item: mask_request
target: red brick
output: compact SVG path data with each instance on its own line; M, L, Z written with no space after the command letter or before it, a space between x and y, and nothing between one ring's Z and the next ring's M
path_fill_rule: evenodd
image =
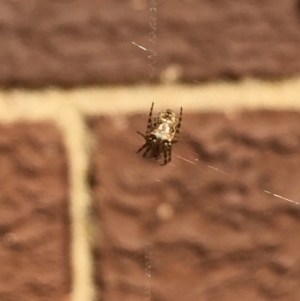
M133 45L134 42L157 51L157 60L155 74L156 81L162 71L171 65L176 64L182 69L182 81L244 78L251 76L278 78L297 75L300 71L300 58L299 1L293 0L224 0L174 1L168 0L158 1L157 14L152 16L157 18L157 41L155 46L149 43L149 6L151 2L146 0L119 1L121 0L103 1L97 0L51 1L30 0L30 3L22 1L0 1L0 85L47 86L53 84L71 86L81 84L128 83L143 82L149 78L150 71L148 53Z
M184 114L180 141L173 148L173 160L169 165L162 167L153 159L144 159L134 153L144 141L136 132L146 130L147 115L126 117L122 116L95 118L90 124L98 142L95 152L91 181L96 213L101 229L98 236L99 246L95 253L96 263L95 276L103 301L142 300L147 292L148 281L145 273L149 260L145 257L150 256L151 278L151 300L183 300L188 301L203 300L218 301L247 300L265 300L295 301L300 298L300 269L299 206L266 194L263 189L300 201L299 181L300 173L300 114L295 112L258 111L241 113L228 118L220 113ZM192 162L183 161L177 155ZM215 170L208 166L220 169Z
M0 240L0 299L5 301L66 300L70 290L70 264L69 249L70 235L68 211L68 187L66 154L61 135L57 128L50 123L18 123L7 125L0 125Z

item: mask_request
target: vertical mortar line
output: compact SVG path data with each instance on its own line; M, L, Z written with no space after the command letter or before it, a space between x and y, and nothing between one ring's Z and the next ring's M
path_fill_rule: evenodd
M96 297L96 292L93 279L94 274L93 267L93 261L90 227L90 212L92 201L89 191L88 177L89 165L90 160L89 155L90 145L88 129L85 123L84 116L72 101L68 101L65 108L60 116L59 121L65 133L65 137L68 151L69 165L70 195L70 207L71 229L71 260L73 275L72 290L71 301L94 301ZM68 114L68 119L63 112L71 109L73 114Z

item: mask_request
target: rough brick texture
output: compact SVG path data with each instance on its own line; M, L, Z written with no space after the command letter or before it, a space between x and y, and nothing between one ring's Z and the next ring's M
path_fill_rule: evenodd
M132 83L148 80L150 71L148 53L133 45L132 41L149 48L154 48L158 53L155 74L157 81L160 77L172 79L180 78L185 81L227 78L239 78L247 76L282 77L300 74L300 8L298 0L227 0L213 1L209 0L189 1L156 0L158 4L157 14L152 16L157 18L157 41L154 47L149 41L149 6L153 6L150 1L144 0L125 1L121 0L104 1L96 0L62 0L58 1L38 0L30 1L0 1L0 84L7 86L14 85L41 86L54 84L65 85L115 83Z
M46 123L16 123L9 125L0 125L0 258L0 300L7 301L54 301L66 301L70 290L69 242L68 191L66 156L60 133L53 125Z
M162 168L154 159L145 159L134 153L144 141L135 131L145 131L148 115L125 117L98 117L90 123L98 143L93 163L94 168L91 179L96 215L102 230L97 233L98 247L95 252L96 264L95 278L104 301L129 301L143 300L150 291L151 300L170 301L193 301L197 300L218 301L246 300L253 301L300 301L300 243L299 230L300 207L263 192L267 190L300 201L299 179L300 175L300 113L261 111L227 115L212 113L192 115L184 114L180 142L174 146L172 163ZM151 279L144 276L150 265Z

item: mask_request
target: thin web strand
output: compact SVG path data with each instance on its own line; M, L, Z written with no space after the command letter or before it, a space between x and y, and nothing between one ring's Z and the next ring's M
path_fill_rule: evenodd
M132 44L136 46L145 51L148 51L148 49L132 41Z
M280 199L294 204L298 206L300 206L300 202L295 201L291 199L287 198L264 189L262 191L275 197ZM231 175L217 168L210 165L204 164L208 167L222 174L227 176L231 176ZM191 164L195 165L197 164L185 158L178 155L175 156L182 160ZM198 159L196 159L194 160L198 162Z
M155 74L156 69L155 65L157 60L156 44L157 36L157 9L158 3L154 0L149 0L149 8L150 12L149 23L150 30L149 35L149 41L153 46L153 48L146 48L142 46L135 43L134 44L144 51L151 52L148 56L149 61L148 65L150 68L149 72L148 81L150 83ZM145 251L145 275L146 279L145 296L147 301L151 301L151 260L153 248L152 244L147 243Z
M151 265L152 249L152 245L149 243L147 243L145 250L145 276L147 280L147 283L145 287L145 297L147 301L151 301Z
M277 194L271 192L267 190L263 190L264 192L278 198L286 201L297 205L300 206L300 203L293 200L289 199Z

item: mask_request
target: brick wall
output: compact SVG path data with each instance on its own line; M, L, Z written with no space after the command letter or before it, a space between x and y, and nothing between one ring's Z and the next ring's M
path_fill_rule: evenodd
M225 300L298 301L300 297L299 211L300 93L300 60L299 1L293 0L233 1L148 1L142 0L120 1L30 1L0 1L0 4L0 230L0 301L57 301L118 301L157 300L166 301ZM184 112L179 144L174 146L172 163L163 167L134 153L144 143L136 131L145 131L149 107L155 101L154 114L167 107L178 113L182 105ZM125 87L120 85L153 81L179 84L151 86L139 85ZM149 53L156 52L154 67L151 71ZM257 78L227 83L219 80L245 79L249 77ZM149 42L151 22L153 36L155 43ZM99 89L91 85L107 85ZM181 85L185 81L195 85Z
M174 148L172 163L163 167L134 153L143 143L135 131L145 129L150 101L137 109L135 103L143 95L156 95L155 111L167 107L179 111L180 98L192 94L189 87L136 88L92 89L68 91L53 90L27 93L21 91L3 92L0 98L0 157L1 163L0 242L0 298L5 301L16 300L145 300L151 295L152 300L225 300L242 299L247 295L252 300L297 300L299 296L299 247L298 232L299 206L263 192L267 190L299 202L299 132L300 128L297 97L300 87L297 81L289 81L280 84L268 85L256 82L223 85L219 87L223 93L216 93L210 86L193 89L193 97L210 99L210 108L203 101L184 105L181 140ZM249 90L254 91L264 105L264 110L250 110L253 104L246 101ZM286 100L285 111L275 111L277 98ZM217 110L225 97L228 101L226 111ZM110 99L109 105L97 100Z

